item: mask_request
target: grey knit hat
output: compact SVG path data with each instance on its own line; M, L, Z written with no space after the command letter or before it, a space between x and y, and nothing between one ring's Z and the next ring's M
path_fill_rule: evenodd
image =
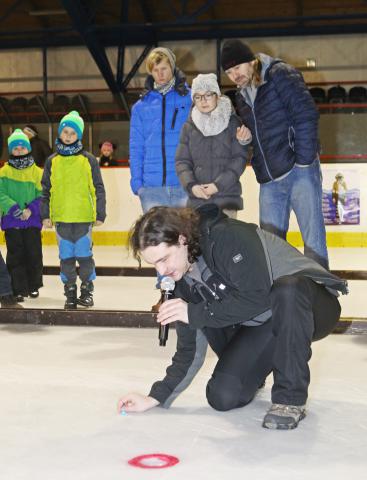
M213 92L220 96L221 94L219 86L217 81L217 77L214 73L207 74L200 74L192 80L191 95L192 99L198 91L209 92Z
M168 58L169 63L171 67L172 72L176 71L175 70L176 64L176 57L174 53L170 49L163 47L158 47L154 49L149 53L147 60L149 60L149 57L154 53L160 53L164 55Z

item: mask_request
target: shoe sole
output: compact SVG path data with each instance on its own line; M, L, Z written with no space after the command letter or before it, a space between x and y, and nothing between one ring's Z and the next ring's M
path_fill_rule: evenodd
M64 308L64 310L77 310L77 305L65 305Z
M279 424L272 422L268 422L264 421L262 425L264 429L265 428L275 430L291 430L297 428L298 424L302 420L306 417L306 413L302 413L298 421L292 424Z
M79 300L77 302L78 306L79 305L87 308L95 306L94 305L94 303L90 304L81 303L83 302Z

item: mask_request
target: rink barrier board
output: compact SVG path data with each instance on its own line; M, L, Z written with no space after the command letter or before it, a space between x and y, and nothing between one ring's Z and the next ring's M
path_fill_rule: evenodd
M326 234L328 247L337 248L367 248L367 232L327 232ZM128 243L128 231L93 231L92 236L94 246L121 246L126 247ZM46 246L52 246L57 244L55 232L53 231L42 231L42 243ZM303 247L303 242L300 232L288 232L287 239L289 243L295 247ZM0 245L5 245L4 232L0 232Z
M11 325L22 324L45 326L82 326L105 327L144 328L152 328L157 329L157 324L155 318L155 314L143 311L128 311L94 310L95 309L85 310L67 311L59 309L12 309L0 308L0 324L7 324ZM367 334L367 318L341 318L336 327L333 333L338 334Z
M97 276L128 277L156 277L156 271L154 268L146 267L141 268L135 267L124 267L102 266L96 266L96 272ZM367 271L359 270L360 271L337 270L333 270L332 273L347 280L367 280ZM43 266L43 275L60 275L60 268L57 264L52 266Z

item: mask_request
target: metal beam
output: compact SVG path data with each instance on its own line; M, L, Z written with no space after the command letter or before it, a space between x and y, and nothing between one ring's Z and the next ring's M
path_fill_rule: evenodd
M149 23L153 22L152 21L152 18L151 11L148 5L146 0L139 0L139 3L144 17L146 22Z
M90 13L81 0L62 0L62 4L69 14L75 28L79 33L98 67L110 90L122 108L124 108L128 117L130 117L130 111L125 96L120 90L116 81L103 45L99 40L95 31L90 28L90 24L87 19L90 17Z
M50 118L45 104L42 99L38 94L36 97L36 99L38 104L46 119L49 124L51 124L52 123Z
M185 17L187 14L187 6L188 0L181 0L181 16Z
M166 41L192 40L243 37L294 36L367 33L367 22L361 23L367 19L367 14L352 14L350 15L339 15L307 16L247 19L214 20L202 22L182 24L174 23L150 23L138 24L126 23L104 26L92 26L88 23L87 33L97 39L99 50L109 46L118 46L121 42L121 33L122 31L125 45L146 45ZM61 28L57 27L40 30L15 31L9 32L0 31L0 49L19 48L41 48L45 46L72 46L83 45L83 40L71 27ZM140 4L146 4L145 0L140 0ZM306 24L300 24L303 20Z
M45 103L47 104L48 85L48 81L47 62L47 47L42 48L42 55L43 75L43 95Z
M118 55L117 62L116 77L116 81L118 86L122 85L123 75L124 71L125 49L125 43L123 31L120 31L120 42L118 46ZM121 4L120 17L121 23L128 23L129 0L121 0Z
M2 100L0 97L0 109L3 113L6 118L9 125L12 125L13 123L13 121L7 109L2 102ZM1 135L1 131L0 133Z
M178 11L177 11L173 5L171 0L164 0L164 2L166 6L167 9L171 11L171 13L176 20L179 21L180 19L180 15Z
M252 25L257 26L265 24L281 24L282 28L286 30L288 27L282 26L285 24L296 23L300 21L309 22L321 22L338 21L342 22L341 25L345 25L346 20L367 20L367 13L359 13L357 14L318 15L310 16L290 16L249 18L235 18L224 20L220 19L216 20L210 20L198 22L191 21L189 24L185 25L186 28L195 27L221 27L233 25ZM157 22L153 23L137 23L117 24L106 26L98 26L92 27L97 31L105 29L108 29L112 31L121 29L133 31L139 29L159 29L170 28L172 29L178 26L176 22ZM328 24L323 24L323 26L328 26ZM182 29L181 24L178 28ZM199 10L194 13L196 15ZM211 3L216 0L211 0Z
M35 15L31 14L38 10L38 8L34 1L32 0L25 0L25 7L29 9L29 12L28 12L30 16L33 16L33 18L38 24L40 28L44 29L49 27L50 26L48 18L50 18L47 16L40 15ZM64 10L64 15L66 15L66 13Z
M212 30L161 31L149 30L130 32L125 38L125 45L130 46L145 45L151 43L153 46L160 42L194 40L207 40L221 38L269 37L327 35L350 34L367 33L367 24L356 23L356 24L308 26L301 26L296 25L288 28L279 27L267 28L225 28ZM68 47L84 46L85 42L80 37L69 35L46 35L45 38L21 37L15 32L11 38L1 38L1 31L0 33L0 50L17 49L15 48L24 49L50 47ZM100 40L102 47L116 47L119 43L119 36L109 32L104 35L100 34Z
M126 76L122 84L121 88L125 91L129 83L134 76L137 71L144 60L151 49L152 47L151 45L147 45L135 63L130 72Z
M0 18L0 23L6 20L16 9L23 1L24 0L16 0L13 4L9 6L9 7L5 12Z
M193 20L198 17L212 7L217 1L218 0L208 0L208 1L194 12L188 16L192 20Z

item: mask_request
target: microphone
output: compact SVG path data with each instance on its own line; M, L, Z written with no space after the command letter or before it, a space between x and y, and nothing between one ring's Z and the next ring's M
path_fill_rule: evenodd
M175 282L171 277L167 276L166 276L162 278L161 282L160 287L164 292L163 298L163 302L169 299L175 287ZM169 324L165 325L160 324L159 327L159 336L158 334L159 342L159 346L166 346L166 342L168 338L169 326Z

